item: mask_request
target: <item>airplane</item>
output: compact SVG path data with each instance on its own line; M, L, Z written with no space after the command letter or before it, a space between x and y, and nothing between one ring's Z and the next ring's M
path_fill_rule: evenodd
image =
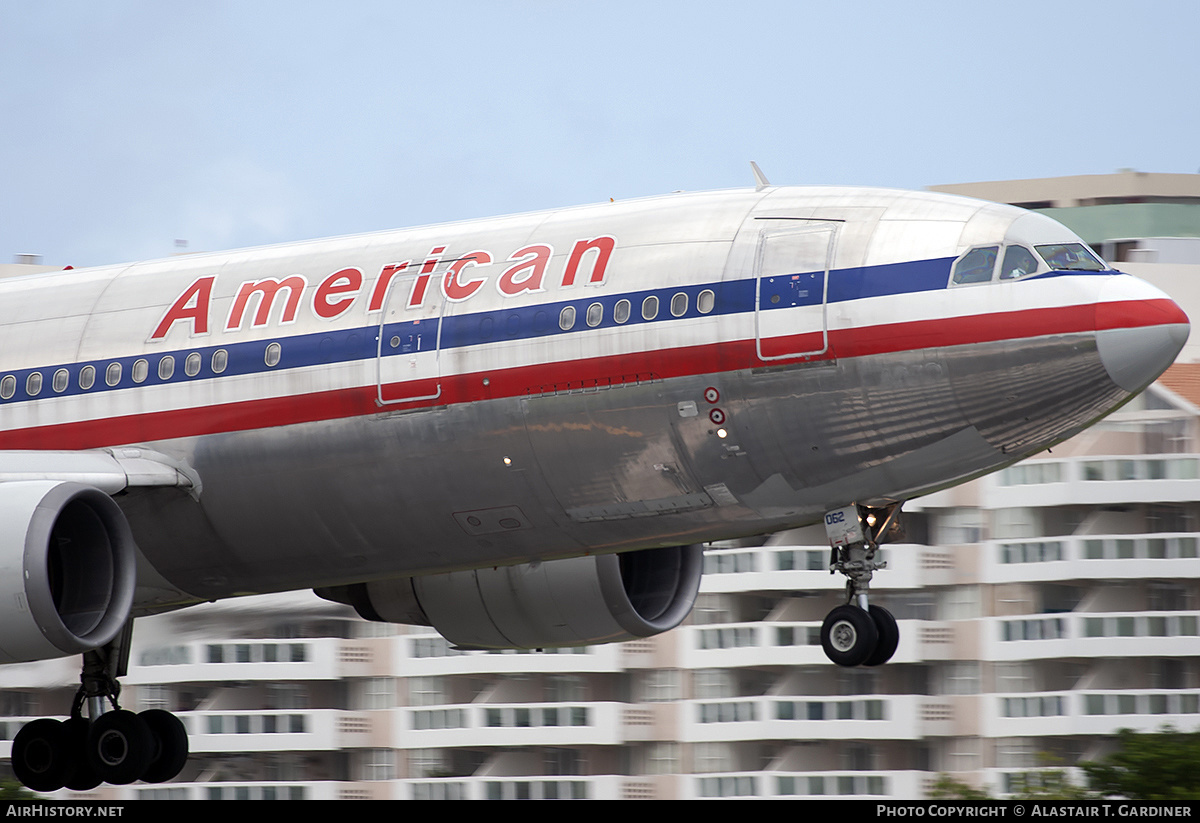
M34 719L13 740L13 772L35 791L172 779L187 759L187 730L173 713L123 711L118 700L134 618L219 598L309 588L374 620L431 625L461 649L537 648L618 641L668 631L687 617L698 591L704 543L825 522L833 569L847 577L846 600L822 624L822 647L838 666L881 665L893 655L899 638L895 618L869 597L878 544L898 536L903 502L999 469L1070 437L1125 403L1167 368L1188 338L1189 319L1163 292L1104 263L1077 235L1048 217L1009 206L935 193L861 188L772 186L755 166L755 188L671 195L348 237L17 277L0 283L0 664L82 654L82 683L68 720Z

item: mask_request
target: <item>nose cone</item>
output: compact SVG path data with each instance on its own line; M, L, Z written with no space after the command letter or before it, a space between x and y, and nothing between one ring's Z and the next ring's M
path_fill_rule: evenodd
M1190 326L1187 316L1169 297L1149 284L1125 274L1111 277L1103 288L1096 309L1097 346L1101 361L1114 383L1129 392L1139 392L1170 366L1188 339Z

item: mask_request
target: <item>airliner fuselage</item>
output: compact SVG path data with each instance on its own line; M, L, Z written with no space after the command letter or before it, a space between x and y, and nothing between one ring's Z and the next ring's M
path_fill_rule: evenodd
M936 194L860 189L772 187L688 194L329 240L26 277L0 284L0 663L83 653L83 683L69 721L33 720L13 740L13 767L24 784L41 791L173 778L187 760L187 731L166 711L114 712L132 616L238 594L312 587L373 619L429 623L459 646L485 648L583 644L652 635L684 620L697 594L704 542L826 521L833 570L847 575L847 601L827 616L820 637L828 657L842 666L880 665L897 649L896 620L868 597L877 544L888 538L902 501L1002 467L1072 435L1128 400L1167 368L1187 338L1188 319L1165 294L1104 264L1072 232L1046 217L1005 206Z
M120 501L145 560L186 600L713 540L792 527L844 504L902 500L995 469L1069 436L1122 403L1171 362L1187 320L1162 293L1106 266L1052 269L1036 247L1081 242L1058 223L1018 209L935 194L823 188L688 194L377 234L38 276L0 283L0 449L77 451L137 444L186 468L187 484L130 488ZM1030 271L1002 270L1014 247ZM1119 360L1146 359L1126 375Z

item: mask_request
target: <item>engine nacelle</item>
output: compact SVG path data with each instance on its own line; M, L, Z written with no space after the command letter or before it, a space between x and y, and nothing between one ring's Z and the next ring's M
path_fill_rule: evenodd
M48 481L23 481L0 484L0 663L23 662L79 654L98 647L114 638L129 617L136 581L136 554L133 538L123 513L108 495L96 488L72 482Z
M373 620L430 625L457 647L479 649L534 648L586 645L621 641L655 635L679 625L690 612L698 592L703 566L703 546L690 545L433 575L317 590L321 596L354 606L362 617Z

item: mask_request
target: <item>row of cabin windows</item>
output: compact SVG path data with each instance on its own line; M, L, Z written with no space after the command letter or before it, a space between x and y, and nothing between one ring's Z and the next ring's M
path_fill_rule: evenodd
M94 365L86 365L79 370L78 385L81 390L90 390L95 386L98 371ZM150 364L146 358L135 360L130 369L130 376L134 384L142 384L149 375ZM160 380L169 380L175 375L176 361L174 355L165 355L158 361L157 373ZM116 387L122 382L123 368L120 362L112 362L105 368L103 378L106 385ZM202 354L193 351L184 359L183 372L188 378L199 375L202 365ZM71 375L66 367L55 371L51 379L51 388L56 394L67 390ZM35 397L41 393L43 385L43 376L41 372L32 372L26 377L25 390L28 397ZM9 400L15 395L17 387L17 376L9 374L0 379L0 399ZM213 374L222 374L228 366L228 352L222 348L213 352L210 363ZM277 365L281 357L281 345L274 341L267 346L264 355L264 363L270 367Z
M643 300L641 308L642 318L647 321L654 320L659 313L659 298L651 294ZM628 299L622 299L615 304L613 310L613 320L618 324L624 324L631 317L632 305ZM673 296L670 303L670 311L673 317L681 317L687 312L689 300L687 293L680 292ZM586 324L590 327L597 327L603 322L604 310L603 304L596 302L589 305L585 317ZM709 314L715 306L715 293L711 290L704 290L697 297L697 310L702 314ZM567 332L574 327L576 320L576 308L569 305L562 309L559 322L560 328Z
M659 311L659 297L651 295L642 300L641 315L645 321L655 320ZM678 292L670 300L670 311L673 317L682 317L688 310L689 299L686 293ZM159 361L157 369L159 380L170 380L175 374L175 357L166 354ZM614 304L613 321L623 325L631 317L632 305L628 299L623 299ZM112 362L105 369L104 380L109 387L116 387L121 383L123 368L120 362ZM697 296L697 310L702 314L709 314L715 306L715 292L706 289ZM603 321L604 307L597 301L588 307L585 317L588 327L598 327ZM90 364L81 369L78 376L79 388L86 391L95 386L96 368ZM26 395L33 398L41 393L43 381L42 372L32 372L26 377ZM149 362L143 358L134 362L130 371L133 383L140 384L149 376ZM9 400L16 394L17 376L8 374L0 382L0 400ZM184 374L194 378L200 371L203 357L197 352L191 352L184 361ZM51 385L55 393L64 392L68 387L70 376L68 369L60 368L53 375ZM576 310L574 306L565 306L560 313L559 325L562 330L572 330L576 321ZM214 374L222 374L227 367L228 357L226 350L219 349L212 354L211 369ZM281 344L274 342L267 346L263 360L269 368L277 365L281 356ZM393 348L398 343L393 339Z

